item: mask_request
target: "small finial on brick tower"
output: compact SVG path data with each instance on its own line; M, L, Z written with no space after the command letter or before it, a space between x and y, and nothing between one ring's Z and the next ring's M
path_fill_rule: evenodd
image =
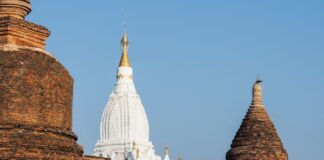
M262 80L258 78L253 86L252 93L253 97L252 98L252 104L255 105L262 105L263 103L262 88Z
M31 11L31 7L30 0L0 0L0 18L3 17L13 17L19 19L25 19L25 18Z

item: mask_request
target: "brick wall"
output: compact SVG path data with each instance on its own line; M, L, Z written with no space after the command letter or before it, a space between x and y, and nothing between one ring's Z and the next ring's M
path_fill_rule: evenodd
M10 51L0 50L0 154L0 159L32 159L79 160L83 159L83 149L76 143L77 137L72 131L72 110L73 80L66 69L54 58L44 53L27 49L21 49L14 51Z

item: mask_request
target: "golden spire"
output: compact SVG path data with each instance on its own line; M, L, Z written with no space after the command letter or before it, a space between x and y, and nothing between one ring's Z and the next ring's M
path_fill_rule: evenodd
M165 147L165 156L168 156L169 154L169 148L167 144Z
M119 67L131 67L130 61L128 55L128 44L129 44L126 32L124 32L121 42L121 44L123 48L122 54L120 62Z

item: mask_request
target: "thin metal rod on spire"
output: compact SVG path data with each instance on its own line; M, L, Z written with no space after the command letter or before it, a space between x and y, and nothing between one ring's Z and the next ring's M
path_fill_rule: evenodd
M256 82L262 82L262 78L261 80L260 75L259 72L256 76Z
M127 31L127 14L128 13L124 12L123 21L123 32L126 33Z

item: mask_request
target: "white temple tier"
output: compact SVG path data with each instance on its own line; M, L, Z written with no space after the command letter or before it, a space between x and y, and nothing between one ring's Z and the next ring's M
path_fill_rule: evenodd
M122 40L123 52L117 74L117 81L114 89L110 97L102 115L100 129L100 138L97 143L95 149L95 156L109 157L113 160L123 160L127 159L132 160L161 160L161 158L155 154L152 143L149 140L149 125L145 110L139 95L137 93L133 80L133 73L128 56L128 42L127 35L124 33Z

